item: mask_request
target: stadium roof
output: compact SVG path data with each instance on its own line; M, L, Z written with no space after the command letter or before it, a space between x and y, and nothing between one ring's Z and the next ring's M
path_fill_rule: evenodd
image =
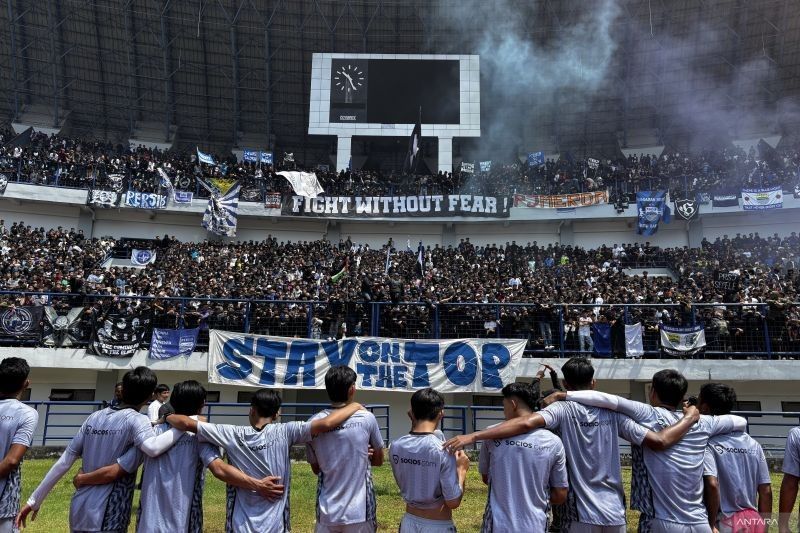
M579 61L577 80L568 87L536 83L518 99L509 99L492 83L482 83L482 115L491 116L499 103L515 110L508 115L525 119L507 126L507 137L529 148L546 145L556 149L609 154L640 139L675 144L718 119L691 122L692 108L681 104L689 100L699 109L713 107L739 128L776 131L795 119L790 100L800 94L800 3L789 0L596 0L530 1L512 0L106 0L7 0L0 14L0 111L10 120L39 115L73 135L125 140L136 130L149 128L165 138L174 131L179 145L224 148L238 145L258 147L270 145L300 152L301 161L326 160L336 145L332 139L307 137L311 53L318 52L425 53L481 53L482 69L487 75L507 67L480 46L481 36L498 29L534 44L534 51L515 67L521 72L531 68L530 60L565 60L552 49L570 45L557 39L580 21L588 25L584 32L602 31L602 16L613 14L608 32L613 42L607 64L589 93L579 90L584 76L592 76L592 40L578 42L588 55ZM588 7L602 4L607 9L599 14ZM559 67L541 76L558 76ZM487 130L483 136L504 137ZM737 119L750 110L754 116ZM730 131L732 136L752 133Z

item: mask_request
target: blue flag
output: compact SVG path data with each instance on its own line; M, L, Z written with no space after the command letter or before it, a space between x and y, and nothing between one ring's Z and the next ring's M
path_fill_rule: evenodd
M154 328L151 341L149 358L154 359L166 359L179 356L190 356L194 350L196 345L199 332L199 328L187 329L179 329L175 330L167 329Z
M528 164L531 167L545 165L545 156L543 151L536 152L529 153L527 158Z
M670 222L670 212L665 212L666 204L666 191L641 191L637 193L637 210L638 214L637 231L638 234L647 236L655 234L657 231L659 222L664 218L664 222Z
M198 161L201 163L212 165L216 164L213 157L209 154L204 153L199 150L199 148L197 148L197 153Z
M611 356L611 326L607 323L595 323L591 325L591 336L594 343L594 352L599 356Z

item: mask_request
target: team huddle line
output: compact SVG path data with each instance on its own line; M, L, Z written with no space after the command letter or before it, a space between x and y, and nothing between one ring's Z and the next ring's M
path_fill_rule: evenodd
M157 389L157 376L145 366L128 371L122 380L121 403L92 413L21 509L21 461L31 443L38 420L37 412L18 400L29 384L29 367L23 358L7 358L0 362L0 533L11 532L33 520L51 490L80 457L82 461L70 507L69 527L72 532L125 532L129 528L138 466L143 465L137 532L203 532L202 500L205 469L227 484L226 532L281 532L290 530L291 446L305 443L309 463L318 478L315 532L361 533L377 531L377 507L370 466L380 466L387 455L406 507L398 531L420 533L454 532L453 512L461 503L470 462L461 448L482 440L478 469L489 490L481 531L625 532L626 512L619 452L620 437L632 443L633 469L631 508L640 511L639 532L765 531L773 521L770 477L762 447L746 433L746 419L730 414L737 399L733 388L716 382L703 385L698 398L684 402L688 381L676 370L663 370L654 374L648 405L594 390L594 370L589 359L575 357L563 365L563 391L553 370L555 390L542 399L539 373L533 383L510 383L502 389L505 422L445 441L439 428L445 406L443 395L430 388L416 391L411 398L411 432L393 441L386 454L376 418L355 401L356 372L345 366L331 367L324 379L331 406L304 422L279 423L281 398L274 390L260 389L252 396L248 426L206 423L199 415L206 402L206 390L193 379L176 384L170 398L171 412L154 424L141 411ZM778 522L780 533L788 532L800 481L800 428L793 428L787 440Z

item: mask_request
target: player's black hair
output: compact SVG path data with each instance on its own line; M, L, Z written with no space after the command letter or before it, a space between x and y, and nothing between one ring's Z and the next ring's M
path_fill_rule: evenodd
M665 369L654 374L652 380L652 386L661 402L672 407L678 407L683 400L688 388L688 383L684 376L674 369Z
M513 398L521 402L533 411L536 410L538 403L540 394L540 390L538 382L532 383L528 383L514 382L504 386L501 392L504 398Z
M252 395L250 403L260 417L269 418L275 418L282 404L281 398L275 390L267 389L259 389Z
M146 367L141 366L128 371L123 377L123 389L122 394L125 404L133 406L137 406L144 403L150 399L157 384L157 376L152 370Z
M737 396L735 390L731 387L725 384L719 383L707 383L700 388L699 399L700 404L705 403L709 408L710 414L715 415L722 415L729 414L734 408L737 402Z
M357 378L355 371L348 367L343 365L330 367L325 376L325 387L330 400L335 403L340 402L346 402L348 399L348 392L351 386L355 384Z
M155 388L154 393L156 394L160 394L164 392L168 392L169 391L169 387L164 384L160 384Z
M591 385L594 375L594 369L590 360L585 357L571 357L562 367L562 372L564 377L564 381L570 385L573 389L588 389Z
M0 395L7 397L16 396L23 388L30 372L30 368L26 360L18 357L10 357L3 359L0 363Z
M443 396L438 392L431 388L427 388L416 391L411 398L411 408L414 418L418 420L434 421L443 409L445 404Z
M170 403L175 413L190 416L197 415L200 411L205 403L207 395L206 389L198 382L194 380L187 380L175 384L170 399Z

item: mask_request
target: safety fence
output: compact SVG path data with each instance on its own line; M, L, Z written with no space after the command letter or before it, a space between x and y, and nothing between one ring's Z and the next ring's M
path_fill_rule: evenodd
M49 446L64 446L70 441L86 418L93 412L106 406L106 402L70 402L35 401L26 403L39 411L39 424L34 435L34 445ZM791 428L800 426L800 412L740 411L733 412L748 419L748 431L752 437L759 441L768 455L780 456L784 453L786 439ZM446 407L440 427L447 438L485 428L503 421L503 408L496 406L471 406L455 405ZM250 406L246 403L223 403L208 403L202 413L209 422L246 425ZM329 406L322 403L284 403L281 408L281 421L304 421ZM377 419L385 444L398 435L392 435L390 424L390 406L383 404L365 406ZM620 449L624 453L630 449L625 445Z
M526 355L540 357L563 357L578 354L600 356L593 331L603 325L608 333L605 356L626 357L625 325L642 324L643 358L668 357L661 348L661 326L703 326L706 345L691 356L697 358L792 358L800 356L800 303L650 304L582 304L472 303L296 301L86 295L55 293L24 293L0 291L0 346L86 346L97 329L115 318L129 319L140 327L143 348L148 348L153 328L199 328L198 351L208 348L208 329L289 337L330 338L373 336L416 339L489 338L522 338L527 340ZM25 320L7 312L12 306L42 306L46 309L41 324L29 324L23 335L18 333Z

